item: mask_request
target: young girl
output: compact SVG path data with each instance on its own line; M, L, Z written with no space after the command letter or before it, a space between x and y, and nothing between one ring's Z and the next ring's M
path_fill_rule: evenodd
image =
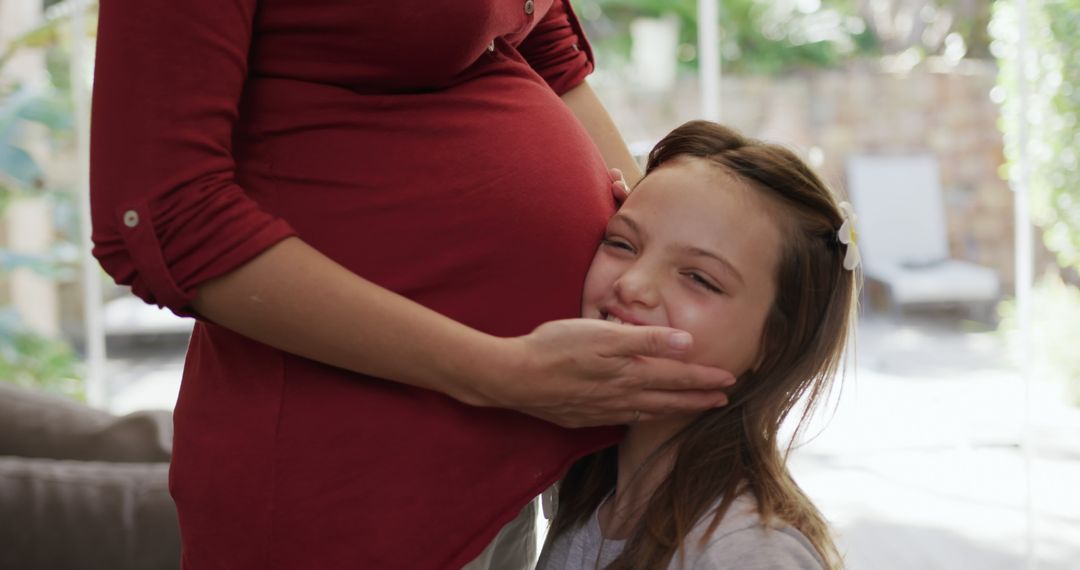
M696 120L674 130L651 151L645 176L610 222L587 276L583 296L583 316L636 325L664 325L692 332L695 342L688 360L728 369L740 378L730 392L730 405L695 416L659 421L640 413L621 444L578 461L560 483L555 515L538 569L800 569L839 568L840 559L823 518L789 474L777 431L801 397L808 399L800 427L837 372L854 312L857 256L847 210L795 155L780 147L751 140L716 124Z

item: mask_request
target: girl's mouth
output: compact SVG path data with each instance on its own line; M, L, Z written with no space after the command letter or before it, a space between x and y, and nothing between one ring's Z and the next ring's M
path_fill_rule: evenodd
M618 317L610 313L604 311L600 311L600 319L618 324L625 324L635 326L637 325L637 323L625 321Z

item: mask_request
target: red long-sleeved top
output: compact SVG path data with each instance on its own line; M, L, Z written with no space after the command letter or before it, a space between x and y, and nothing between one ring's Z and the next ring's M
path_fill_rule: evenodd
M525 334L544 321L578 315L580 284L612 206L603 162L593 142L557 96L582 82L593 66L589 47L566 0L476 0L445 2L351 0L102 0L93 108L91 181L95 253L108 273L146 300L184 313L200 283L233 269L287 236L296 235L356 273L477 329L505 336ZM455 568L472 559L530 498L552 483L573 458L614 441L612 429L568 431L509 411L469 408L439 394L340 370L270 348L207 322L199 322L193 333L176 413L171 487L181 521L185 569Z

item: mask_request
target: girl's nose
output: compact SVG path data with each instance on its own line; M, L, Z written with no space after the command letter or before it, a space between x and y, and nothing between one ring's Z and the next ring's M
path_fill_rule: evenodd
M656 277L646 268L633 267L619 277L614 284L614 291L618 300L628 306L637 304L647 307L655 307L659 302L659 292L656 282Z

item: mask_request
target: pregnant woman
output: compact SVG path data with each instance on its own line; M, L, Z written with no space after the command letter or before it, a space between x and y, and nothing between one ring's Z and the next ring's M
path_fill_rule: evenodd
M91 175L95 254L109 275L147 301L199 319L191 339L175 420L171 489L180 517L185 569L458 568L474 559L518 512L578 457L613 444L622 431L599 426L722 406L729 373L678 361L693 340L684 332L661 328L565 319L578 315L581 283L613 205L607 165L637 172L610 120L583 79L594 67L589 47L566 0L471 0L458 2L301 0L102 0L93 108Z

